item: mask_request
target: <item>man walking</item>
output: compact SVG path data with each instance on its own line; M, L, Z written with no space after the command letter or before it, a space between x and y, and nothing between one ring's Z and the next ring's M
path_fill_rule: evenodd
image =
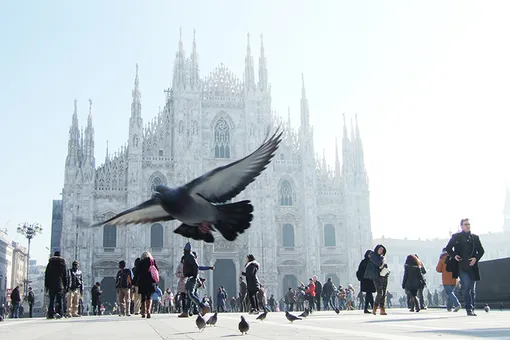
M83 296L83 276L81 271L79 268L79 262L75 260L72 263L72 267L69 271L68 276L68 281L67 312L67 316L78 317L81 315L78 313L79 301L80 297Z
M452 236L445 249L451 259L454 259L453 264L450 269L453 278L459 278L462 286L466 311L468 316L476 316L475 311L476 281L480 281L480 276L478 263L484 254L484 249L478 236L471 233L470 220L466 218L461 220L461 225L462 231L453 235Z
M61 253L57 250L48 262L45 273L45 289L49 294L48 319L53 319L57 313L60 317L64 315L63 296L68 284L66 261L61 257ZM56 308L54 307L56 302Z
M29 317L32 318L33 316L33 307L35 300L35 296L33 291L31 287L29 287L28 292L27 300L29 307Z

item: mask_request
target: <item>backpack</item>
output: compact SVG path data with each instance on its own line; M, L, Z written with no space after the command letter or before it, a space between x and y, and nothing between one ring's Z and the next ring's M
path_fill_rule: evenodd
M152 258L150 261L149 271L153 280L155 283L159 283L159 273L157 269L154 264L154 260Z
M117 277L116 288L131 288L131 273L129 269L121 269L118 274Z

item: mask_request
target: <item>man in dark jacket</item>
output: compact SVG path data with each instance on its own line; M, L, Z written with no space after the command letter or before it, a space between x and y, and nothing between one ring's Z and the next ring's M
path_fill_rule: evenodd
M239 287L240 291L239 295L240 303L240 312L247 312L247 285L244 281L242 277L240 277L239 280Z
M31 287L29 287L28 292L27 301L29 305L29 317L32 318L33 316L33 307L35 300L35 296L33 291Z
M48 318L52 319L55 315L55 300L56 300L57 315L63 316L63 295L67 287L68 280L67 279L67 273L66 262L60 255L60 251L55 251L54 256L49 259L45 274L45 288L49 295Z
M139 294L137 281L138 279L137 270L137 266L138 266L140 262L140 258L136 258L134 263L134 267L132 269L133 278L132 287L132 292L131 299L133 306L133 312L136 316L140 313L141 301L141 295Z
M83 276L81 271L79 268L79 262L75 260L72 264L72 268L69 270L68 277L68 282L67 289L68 287L67 306L67 315L74 317L79 317L78 311L79 305L79 300L83 295Z
M480 281L480 275L478 263L484 254L484 249L478 236L471 233L469 219L466 218L461 220L461 225L462 231L453 235L447 245L446 250L451 259L456 259L452 268L452 277L460 278L466 311L468 316L476 316L474 311L475 307L475 297L476 281Z
M186 284L186 289L188 297L195 305L201 307L201 314L204 315L210 311L210 307L206 304L202 303L197 295L196 296L195 290L197 283L197 279L199 270L199 266L197 261L195 257L191 252L191 245L189 242L185 244L184 250L183 275L188 278Z
M315 300L317 311L320 311L321 307L321 303L322 289L322 283L319 281L317 276L315 274L312 278L315 284Z
M102 292L100 288L100 282L96 282L92 289L91 290L91 299L93 311L93 315L101 315L101 299L100 299Z
M11 318L18 318L19 316L19 310L21 299L21 295L19 290L19 286L17 286L12 290L11 295Z

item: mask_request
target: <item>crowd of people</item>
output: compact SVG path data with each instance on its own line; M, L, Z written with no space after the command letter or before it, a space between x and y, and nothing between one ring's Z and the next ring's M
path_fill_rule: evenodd
M386 261L387 248L379 244L372 250L367 250L358 267L356 276L360 283L360 290L358 294L352 284L336 286L329 277L323 285L315 274L306 283L300 282L296 288L290 287L278 301L273 294L267 297L265 288L258 278L260 267L253 254L248 254L239 282L239 295L230 297L224 287L219 287L214 298L204 295L201 299L200 292L205 289L205 280L200 275L201 271L214 270L213 266L199 266L196 255L188 241L184 247L182 256L175 272L178 282L175 292L168 288L163 292L159 286L159 271L155 260L149 252L145 252L136 260L132 269L127 268L125 261L120 261L115 284L117 299L109 312L123 316L139 315L143 318L150 318L152 313L179 313L179 317L188 317L198 314L205 314L214 309L219 312L244 312L255 314L265 311L304 311L337 310L355 310L357 301L366 314L387 315L386 307L393 295L386 290L391 272ZM444 300L447 310L457 312L462 308L456 294L461 289L467 315L475 317L475 287L480 278L478 263L484 253L479 237L471 233L469 219L462 219L460 232L453 235L439 257L435 270L441 274L444 291ZM73 261L71 269L67 269L66 262L58 250L48 261L45 274L45 286L49 299L47 318L76 317L89 313L88 304L85 313L83 305L83 277L78 261ZM417 254L409 254L405 260L402 284L406 297L400 299L401 306L406 304L411 312L418 312L427 308L424 297L426 268ZM10 311L3 304L0 313L2 320L8 313L11 318L17 318L23 313L20 290L18 286L11 292ZM101 301L102 292L100 283L96 282L92 288L90 305L93 315L102 315L106 310ZM30 287L26 299L29 303L29 315L32 316L34 294ZM431 303L433 297L429 290L427 300ZM439 295L436 290L434 296L439 306Z

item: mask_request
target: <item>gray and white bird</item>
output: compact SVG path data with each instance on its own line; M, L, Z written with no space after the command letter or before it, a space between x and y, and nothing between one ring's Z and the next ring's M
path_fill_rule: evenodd
M256 319L262 321L264 321L266 319L268 312L267 310L265 311L259 315Z
M208 325L215 326L216 322L217 324L218 316L218 312L216 312L207 320L206 324Z
M243 334L247 334L247 331L248 333L250 327L248 323L245 319L244 316L240 316L241 320L238 325L238 327L239 331Z
M488 304L486 304L484 308L484 310L487 314L490 310L490 308Z
M289 313L287 310L285 313L285 315L288 321L290 321L292 323L297 320L302 320L301 318Z
M196 326L198 327L199 331L203 331L203 330L206 326L206 322L204 318L199 314L198 315L196 321Z
M187 238L213 243L214 239L212 231L218 230L226 240L233 241L251 225L253 208L251 202L247 200L226 204L222 204L238 195L264 171L274 156L282 139L283 132L278 127L275 133L264 141L261 146L249 155L241 159L224 166L220 166L182 186L176 188L172 188L162 185L156 186L154 195L148 200L105 221L93 225L97 226L106 224L115 225L141 224L162 221L178 220L183 223L173 231Z

